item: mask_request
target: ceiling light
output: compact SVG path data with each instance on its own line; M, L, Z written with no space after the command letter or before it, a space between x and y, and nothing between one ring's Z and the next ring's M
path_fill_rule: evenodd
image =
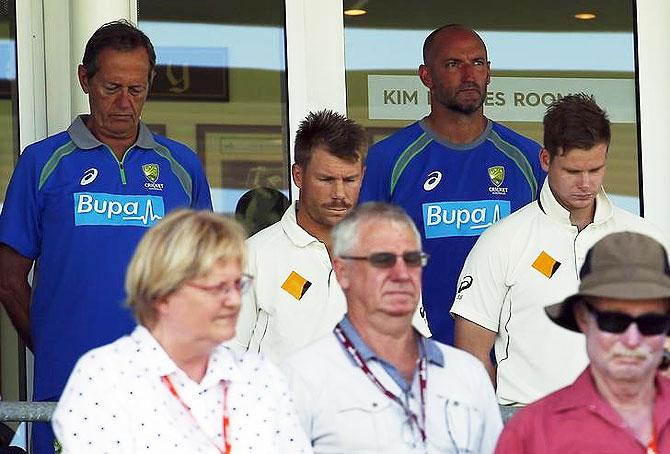
M586 12L582 12L574 15L575 18L581 20L591 20L596 18L596 16L594 13Z
M344 15L351 16L359 16L367 14L367 11L363 9L357 9L351 8L353 9L348 9L344 11Z
M357 0L353 1L347 1L344 3L348 3L348 7L345 7L344 11L344 15L349 16L361 16L367 14L366 5L368 2L368 0Z

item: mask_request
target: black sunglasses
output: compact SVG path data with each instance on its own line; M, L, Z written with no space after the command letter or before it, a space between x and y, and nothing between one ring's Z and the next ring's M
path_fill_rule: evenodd
M380 252L371 254L368 256L340 256L340 258L350 260L367 260L373 267L380 268L392 268L396 263L397 258L400 256L408 267L422 267L426 265L429 257L429 255L423 252L417 251L410 251L399 255L388 252Z
M588 303L584 302L585 307L594 315L597 324L600 330L611 333L619 334L625 332L632 322L636 324L641 334L647 336L666 334L670 329L670 317L668 314L648 313L635 317L620 312L600 311Z
M661 362L659 366L659 370L664 371L669 369L670 367L670 352L668 349L664 349Z

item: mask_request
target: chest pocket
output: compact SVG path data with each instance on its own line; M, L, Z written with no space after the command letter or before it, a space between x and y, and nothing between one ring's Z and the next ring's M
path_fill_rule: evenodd
M386 447L390 441L386 434L393 433L400 429L398 418L394 417L395 413L390 406L395 404L382 394L365 396L360 394L348 393L342 393L335 411L337 423L334 427L335 444L349 447L351 452L362 453L378 453L380 448Z
M427 437L429 445L440 452L457 453L479 453L483 434L483 416L478 408L467 402L457 400L450 396L437 395L435 400L437 405L428 412L429 424Z

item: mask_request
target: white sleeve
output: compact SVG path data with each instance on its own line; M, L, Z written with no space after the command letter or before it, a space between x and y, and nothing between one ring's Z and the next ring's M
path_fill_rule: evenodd
M111 386L108 386L109 378L105 376L105 368L100 357L93 357L88 353L78 361L68 381L62 396L58 403L52 419L53 430L63 449L62 454L98 453L131 454L136 453L129 416L119 402L118 397Z
M258 318L257 291L258 282L257 277L256 257L255 250L247 240L246 245L248 253L246 268L245 273L251 275L254 279L251 287L243 297L236 327L236 334L234 338L228 345L238 351L246 351L249 347L251 340Z
M419 301L413 315L412 320L412 325L423 337L430 338L432 334L429 327L424 307L423 308L422 298L420 297Z
M614 214L616 220L620 223L617 230L637 232L648 236L659 242L665 247L666 251L670 251L670 244L668 241L668 237L652 222L646 218L642 218L616 206Z
M490 228L482 234L468 255L458 281L455 299L450 312L473 322L493 332L499 332L499 319L503 304L508 290L507 277L510 259L506 241L497 233L501 230L494 227Z

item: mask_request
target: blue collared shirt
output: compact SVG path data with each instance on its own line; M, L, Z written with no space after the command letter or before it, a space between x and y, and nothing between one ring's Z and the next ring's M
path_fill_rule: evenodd
M362 358L365 362L374 361L378 362L399 387L405 395L411 391L412 383L408 383L397 368L379 356L367 346L346 314L339 324L344 333L351 342ZM444 368L444 356L433 340L424 337L416 331L416 337L419 350L419 360L425 357L428 362ZM352 363L354 358L351 358Z
M121 161L87 129L83 117L77 117L68 130L29 145L19 159L8 188L0 219L0 240L23 256L36 261L30 315L35 357L34 400L54 400L58 398L77 359L88 350L110 342L131 331L136 325L131 313L125 306L124 273L141 236L164 215L177 208L211 209L211 195L202 166L194 152L183 145L161 136L154 135L141 123L137 142L127 150Z

